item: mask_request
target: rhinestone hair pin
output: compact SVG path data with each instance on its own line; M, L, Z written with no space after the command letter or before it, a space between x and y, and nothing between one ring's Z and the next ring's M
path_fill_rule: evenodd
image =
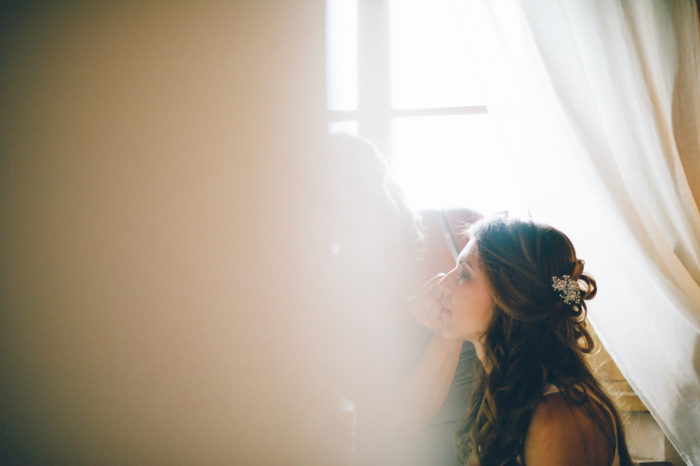
M563 299L566 304L571 304L573 303L580 304L580 288L576 280L571 279L569 275L564 275L560 278L553 276L552 279L552 286L555 291L560 291L559 296Z

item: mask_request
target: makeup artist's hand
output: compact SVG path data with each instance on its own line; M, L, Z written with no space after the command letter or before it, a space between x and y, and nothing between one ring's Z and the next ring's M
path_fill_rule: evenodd
M441 315L442 307L440 301L443 295L441 291L437 288L437 284L446 274L440 273L422 286L411 300L411 310L418 323L436 332L441 330Z

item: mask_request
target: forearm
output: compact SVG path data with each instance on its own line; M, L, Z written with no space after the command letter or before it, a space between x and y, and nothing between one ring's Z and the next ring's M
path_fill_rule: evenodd
M458 364L462 341L447 341L436 331L427 347L419 363L407 377L399 383L395 394L386 405L386 416L389 421L406 434L418 436L442 405L448 392Z

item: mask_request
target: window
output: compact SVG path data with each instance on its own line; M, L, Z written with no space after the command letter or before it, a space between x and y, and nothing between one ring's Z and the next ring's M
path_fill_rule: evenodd
M471 61L469 50L451 0L327 0L328 105L330 131L343 130L374 141L386 155L394 178L403 189L410 205L416 209L452 207L469 207L487 214L506 209L519 214L526 214L525 199L495 121L488 111L488 99L482 88L478 71Z

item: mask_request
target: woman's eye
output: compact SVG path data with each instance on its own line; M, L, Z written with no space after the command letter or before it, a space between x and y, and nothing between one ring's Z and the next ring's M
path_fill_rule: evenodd
M459 275L460 278L466 279L470 279L471 277L469 273L465 271L462 271Z

